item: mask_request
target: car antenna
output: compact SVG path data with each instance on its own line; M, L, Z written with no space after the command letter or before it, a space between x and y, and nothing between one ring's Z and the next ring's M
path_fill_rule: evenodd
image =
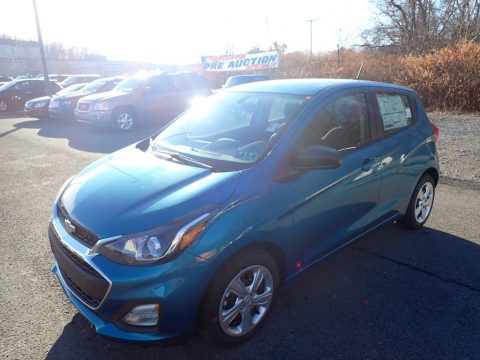
M354 78L357 80L361 79L360 78L361 73L363 69L365 61L362 61L362 63L360 67L356 77Z

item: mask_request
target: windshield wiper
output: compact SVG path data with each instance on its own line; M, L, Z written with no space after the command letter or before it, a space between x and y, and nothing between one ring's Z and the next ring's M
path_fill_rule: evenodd
M178 153L176 152L172 152L164 150L160 150L156 149L155 145L152 141L151 143L151 147L153 151L154 154L159 156L167 160L173 160L187 164L193 165L199 167L205 168L206 169L213 170L213 167L207 164L200 162L189 157Z

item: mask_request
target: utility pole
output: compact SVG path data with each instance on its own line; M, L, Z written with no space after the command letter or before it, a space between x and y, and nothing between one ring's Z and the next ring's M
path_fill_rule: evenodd
M44 48L41 32L40 24L37 10L36 1L37 0L31 0L33 1L33 5L36 23L37 34L38 38L38 46L39 44L41 58L44 77L44 83L45 91L47 95L50 95L50 90L48 74L47 66Z
M337 67L340 67L340 51L341 35L341 31L342 29L340 28L338 33L337 48Z
M311 20L307 20L307 22L310 22L310 55L314 54L313 53L313 22L318 20L320 19L309 19Z

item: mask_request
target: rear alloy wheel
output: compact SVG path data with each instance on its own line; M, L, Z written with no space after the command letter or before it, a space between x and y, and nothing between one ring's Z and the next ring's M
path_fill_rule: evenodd
M204 305L203 324L209 338L214 342L220 345L227 346L237 345L245 341L257 332L268 316L278 287L278 270L274 260L268 254L261 250L250 250L249 252L245 252L231 260L221 269L207 293Z
M2 100L1 102L0 100L0 112L6 112L8 108L7 104L6 102Z
M134 116L132 111L128 110L121 110L117 112L116 112L114 116L114 126L118 129L122 131L127 131L131 130L134 126L135 121Z
M420 180L415 188L406 213L403 218L399 221L402 226L409 229L416 229L424 225L430 215L433 205L435 193L435 183L431 175L425 174Z

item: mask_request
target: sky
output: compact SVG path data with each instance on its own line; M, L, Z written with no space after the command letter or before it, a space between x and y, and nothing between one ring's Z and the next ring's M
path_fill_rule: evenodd
M310 51L310 19L319 19L313 23L313 52L335 50L338 40L344 47L360 43L359 33L368 28L373 18L374 8L369 0L225 0L221 1L213 0L191 1L179 0L169 1L147 0L37 0L37 4L44 42L61 42L68 46L85 47L106 56L111 60L145 61L161 64L186 64L199 63L202 55L242 54L256 45L265 50L275 41L287 44L287 51ZM9 4L0 22L0 33L31 40L37 40L32 0L0 0Z

